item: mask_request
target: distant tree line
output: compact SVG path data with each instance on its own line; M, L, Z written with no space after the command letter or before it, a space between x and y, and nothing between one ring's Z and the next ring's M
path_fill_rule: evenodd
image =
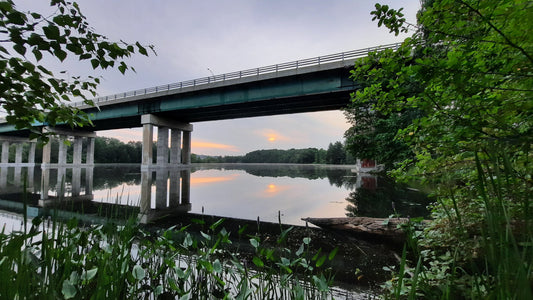
M248 153L243 156L218 156L192 155L191 160L194 163L283 163L306 164L355 164L355 158L347 152L345 145L339 141L334 143L330 143L327 150L314 148L297 149L281 150L277 149L261 150L256 150Z
M347 150L343 143L338 141L334 143L330 143L327 150L314 148L281 150L277 149L263 150L258 150L250 152L242 156L211 156L192 154L190 159L194 163L283 163L306 164L355 164L355 159ZM96 137L95 142L95 163L141 163L142 155L142 143L131 141L127 143L122 142L118 139L106 137ZM51 154L51 162L57 162L59 143L57 139L52 139L51 142L52 149ZM72 162L72 143L67 146L67 163ZM42 156L42 149L38 148L36 151L36 162L40 164ZM23 152L23 161L26 162L29 149L29 145L24 145ZM15 151L15 145L11 145L10 156L10 161L14 161ZM82 158L84 163L86 156L86 140L84 139ZM155 160L156 152L156 145L153 145L153 154Z

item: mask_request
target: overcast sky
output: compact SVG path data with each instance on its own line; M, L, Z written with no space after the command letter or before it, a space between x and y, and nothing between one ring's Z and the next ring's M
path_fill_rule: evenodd
M100 72L90 74L104 77L98 91L100 96L203 77L236 71L401 41L405 36L396 37L385 28L378 28L376 22L372 22L370 14L376 1L397 8L403 7L407 20L415 23L415 15L420 5L419 0L388 1L370 0L233 0L229 1L133 0L78 0L81 9L94 29L113 40L137 41L155 46L157 54L149 57L137 55L128 61L138 72L122 75L116 70ZM192 135L193 153L213 155L240 155L256 149L282 149L316 147L326 149L329 143L343 140L343 135L348 126L341 111L334 111L195 123ZM142 139L140 129L123 129L125 130L99 132L97 135L115 137L125 141ZM88 70L77 65L68 63L57 67L67 70L70 75L87 75ZM36 9L36 5L45 5L50 1L19 0L20 7Z

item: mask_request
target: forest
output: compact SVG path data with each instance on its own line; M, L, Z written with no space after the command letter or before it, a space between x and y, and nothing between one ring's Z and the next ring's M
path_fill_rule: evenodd
M339 141L329 144L328 149L309 148L303 149L295 149L281 150L277 149L261 150L256 150L241 156L212 156L197 154L191 154L191 163L280 163L303 164L355 164L355 160L352 155L348 152L345 145ZM103 137L96 137L95 142L95 163L119 163L140 164L142 155L142 143L132 141L125 143L115 138ZM59 140L52 138L50 142L52 146L51 160L53 162L57 161ZM72 162L72 147L71 143L67 142L67 162ZM36 148L36 162L40 164L42 156L42 149ZM11 145L10 156L10 160L14 161L15 151L15 145ZM23 150L23 156L26 160L29 149L29 145L24 145ZM85 161L85 152L87 147L84 143L82 157ZM153 145L154 161L156 157L156 145ZM86 139L82 141L86 144Z

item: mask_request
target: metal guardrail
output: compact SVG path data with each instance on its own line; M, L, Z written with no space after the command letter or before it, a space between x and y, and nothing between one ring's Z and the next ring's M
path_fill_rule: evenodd
M316 65L320 65L325 63L342 62L353 59L366 56L371 52L379 51L387 49L397 50L402 43L390 44L372 47L317 57L262 67L217 75L190 80L131 91L100 97L92 99L95 104L104 104L107 102L134 96L139 96L152 94L160 92L180 90L184 88L197 86L234 79L238 79L246 77L257 76L263 74L272 73L304 67ZM74 102L71 106L83 106L84 102Z

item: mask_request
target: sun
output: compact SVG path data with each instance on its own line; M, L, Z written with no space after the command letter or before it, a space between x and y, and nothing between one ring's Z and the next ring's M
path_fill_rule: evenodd
M268 141L272 142L276 141L276 138L273 136L272 136L268 138Z

